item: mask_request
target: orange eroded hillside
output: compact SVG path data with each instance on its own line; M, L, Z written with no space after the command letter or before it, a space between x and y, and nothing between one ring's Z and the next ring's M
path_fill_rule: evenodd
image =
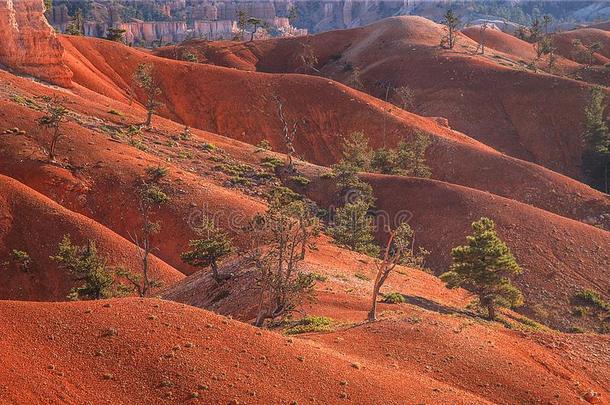
M361 28L328 32L313 36L240 43L188 42L183 45L183 50L198 55L201 62L265 72L283 73L296 72L316 74L311 68L304 68L301 55L314 55L317 59L316 67L322 75L356 87L355 71L364 90L383 99L385 94L379 82L390 83L396 87L408 85L416 94L413 112L427 116L439 116L447 118L451 127L512 156L531 161L576 178L582 177L579 165L582 148L580 140L583 111L591 85L562 77L529 71L526 66L531 60L522 60L532 52L531 46L512 38L499 47L496 40L508 35L487 30L491 48L498 47L500 52L492 50L485 55L475 55L476 42L462 34L454 50L443 50L438 46L443 33L442 26L420 17L409 16L389 18ZM574 63L561 59L558 66L570 73L574 67ZM175 48L163 48L157 53L174 58Z
M397 109L387 112L389 106L379 100L326 79L301 75L274 75L243 72L236 70L183 62L176 62L151 56L107 41L67 37L63 41L71 41L83 55L106 53L104 67L112 70L105 77L120 74L127 81L138 63L148 61L154 64L160 77L166 106L162 113L171 118L178 118L188 124L253 144L267 138L276 150L284 150L274 94L282 99L288 119L301 120L299 136L294 140L297 153L313 163L328 164L336 161L339 155L341 135L360 130L367 132L374 147L382 146L384 125L388 144L392 144L418 130L430 133L433 141L429 151L429 158L435 178L479 189L522 201L559 214L581 220L591 217L604 221L600 216L607 211L607 198L580 183L532 164L503 155L462 134L439 125L434 121ZM505 176L501 183L495 180L499 172Z
M29 253L31 261L27 269L23 269L13 260L0 265L0 299L38 300L65 300L72 287L78 284L67 270L59 269L57 263L49 258L57 254L58 246L64 235L69 235L73 243L83 245L90 240L95 242L100 255L109 259L108 265L115 267L121 266L138 271L140 264L136 248L132 243L92 220L70 211L53 201L11 178L0 175L0 253L0 257L9 258L13 249ZM151 276L165 285L170 285L183 278L182 274L154 256L151 260ZM49 166L48 171L54 170Z

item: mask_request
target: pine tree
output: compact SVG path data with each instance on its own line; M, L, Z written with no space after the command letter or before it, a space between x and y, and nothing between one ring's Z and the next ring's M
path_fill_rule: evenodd
M69 235L65 235L59 245L57 255L50 258L58 262L61 267L71 273L76 281L82 282L83 284L72 289L67 298L74 300L87 299L98 299L107 298L112 296L112 288L114 284L114 278L112 272L107 268L106 259L99 256L96 247L95 242L89 241L85 246L77 246L72 243Z
M50 137L45 148L47 153L48 160L54 163L56 156L55 151L60 139L64 135L61 129L61 124L65 121L68 111L60 101L56 97L48 102L45 108L45 115L40 118L37 122L39 126L47 128L50 132Z
M77 9L74 16L69 24L66 28L66 34L78 36L82 36L84 33L84 22L82 13L82 9Z
M358 131L360 132L354 132L343 139L341 145L342 161L343 161L353 166L356 171L365 171L369 169L369 163L371 159L371 151L368 144L368 140L364 132Z
M205 218L195 232L203 238L189 241L189 246L191 250L181 254L181 259L186 263L196 267L211 267L214 278L218 283L228 278L227 276L220 276L218 269L218 261L230 254L233 250L231 240L226 233L216 227L211 219Z
M373 231L374 233L373 219L367 214L370 207L368 203L359 199L354 202L348 203L337 209L334 226L330 230L331 235L339 245L345 246L352 250L373 256L378 256L379 252L379 248L374 242Z
M490 321L495 319L495 306L513 307L522 305L523 301L522 293L513 285L508 277L512 275L520 274L522 271L508 247L496 234L494 222L490 219L484 217L472 224L473 234L467 237L467 244L457 247L452 250L453 263L449 271L440 276L449 288L463 287L471 291L478 296L479 305L487 309Z
M591 99L584 112L585 116L583 138L585 144L585 148L582 156L583 170L591 185L606 193L609 191L608 168L610 165L610 132L604 118L605 102L605 98L604 89L597 87L591 90Z
M427 165L426 152L430 144L430 138L425 134L418 131L410 141L402 141L398 144L397 149L396 163L400 171L403 175L415 177L427 178L431 177L432 173L431 168Z
M152 120L152 116L156 111L160 104L157 100L162 93L159 80L155 74L153 65L149 64L139 64L133 76L133 80L136 85L144 91L146 99L144 105L147 110L147 117L144 125L149 128Z
M381 148L374 151L373 150L370 166L372 170L377 173L392 175L397 175L402 173L397 164L397 155L395 151L387 148Z
M458 27L460 23L460 19L450 8L443 16L442 24L445 25L446 34L441 40L441 46L445 47L449 49L453 49L455 45L457 38L457 33Z

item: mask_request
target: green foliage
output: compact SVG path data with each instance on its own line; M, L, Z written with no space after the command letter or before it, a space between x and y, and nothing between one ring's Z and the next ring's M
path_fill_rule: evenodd
M188 52L184 52L181 57L182 60L185 61L194 63L198 63L199 62L198 58L195 54Z
M209 152L213 151L217 149L215 145L212 143L207 142L203 142L200 146L200 148L206 151L210 151Z
M371 153L366 135L362 132L354 132L343 139L341 145L342 161L353 169L353 171L368 171L371 158Z
M457 33L458 27L460 23L460 18L449 8L443 16L442 24L445 26L446 35L441 38L441 46L449 49L453 49L455 45L457 37Z
M161 179L165 177L166 177L170 170L166 167L156 166L150 166L145 169L146 174L152 182L157 182Z
M99 256L96 247L95 242L89 241L85 246L79 246L72 243L69 235L65 235L59 245L57 254L50 258L59 263L60 267L68 271L74 277L75 281L82 282L83 284L72 289L67 298L74 300L87 299L99 299L111 297L114 280L112 272L107 268L106 259Z
M66 29L66 34L80 36L84 35L83 25L84 23L82 11L81 9L77 9L74 16L69 24Z
M50 161L55 161L55 149L60 139L63 135L60 130L61 123L63 122L68 114L68 110L64 106L58 99L50 99L45 108L45 113L38 121L38 126L46 128L50 131L50 138L47 143L46 150Z
M286 330L286 334L292 335L297 334L317 332L325 332L333 330L334 321L332 318L321 316L305 316L290 328Z
M302 176L298 175L300 176L292 176L290 177L290 181L291 181L298 185L303 187L306 186L310 183L310 180L306 177Z
M328 276L319 273L311 272L313 273L309 273L309 274L313 280L321 282L324 282L328 280Z
M582 136L585 144L585 148L582 156L583 170L591 185L596 188L607 193L609 192L608 168L610 165L610 132L607 124L604 118L605 104L605 94L603 88L597 87L591 90L591 99L584 112L585 117L584 124L584 131Z
M32 264L32 260L29 254L25 251L13 249L11 253L12 261L18 266L20 270L26 272L30 270Z
M601 295L597 292L589 289L583 289L574 295L574 301L578 302L585 306L606 311L610 311L610 302L605 301Z
M189 241L189 246L190 250L181 254L181 259L186 263L196 267L212 267L213 275L216 280L221 280L217 266L218 261L232 253L233 249L231 240L225 232L217 228L210 218L204 218L201 225L197 228L196 233L202 238Z
M510 307L520 306L523 302L523 297L520 291L513 286L508 276L522 273L522 271L506 244L496 235L494 222L490 219L484 217L472 224L473 234L467 237L467 245L455 247L452 251L453 263L450 270L439 277L446 283L448 288L464 287L470 290L478 296L479 304L487 309L491 320L495 317L495 305Z
M261 165L263 166L274 170L277 167L283 166L284 162L280 159L274 156L266 156L261 159Z
M391 293L383 294L382 302L390 304L397 304L406 302L406 301L403 295L397 292L389 292Z
M387 148L381 148L373 151L370 163L370 167L372 171L383 174L394 175L400 174L401 172L398 167L396 160L397 157L395 152Z
M226 174L233 176L244 176L250 173L254 172L254 168L248 164L238 163L224 163L217 166L213 169L224 172Z
M156 184L148 184L142 189L141 194L141 198L144 203L148 205L161 205L167 203L170 199L168 195Z
M359 272L355 274L355 277L361 280L366 281L370 281L371 279L370 277L363 273Z
M272 150L272 147L269 141L265 139L263 139L256 145L257 149L263 151L268 151Z
M379 253L379 248L374 242L373 232L374 232L373 220L368 214L369 204L362 200L357 200L356 202L348 203L337 209L334 226L330 230L331 235L339 245L343 246L355 251L376 257Z
M402 141L397 145L395 162L400 173L407 176L426 178L431 177L432 172L426 161L426 152L430 144L430 139L428 135L418 131L410 141Z
M124 36L127 30L116 27L109 27L107 30L106 39L111 41L118 42L123 42Z
M144 92L145 96L145 100L144 105L147 110L147 117L144 125L147 127L151 125L152 116L156 111L156 110L161 104L157 99L162 93L159 80L155 72L153 64L142 64L138 65L132 77L134 84Z

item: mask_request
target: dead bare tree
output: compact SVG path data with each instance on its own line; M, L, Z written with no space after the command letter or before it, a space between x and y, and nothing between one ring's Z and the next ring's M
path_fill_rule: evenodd
M258 311L254 325L262 326L267 319L275 319L295 310L299 304L305 300L313 298L313 286L315 281L312 275L301 271L300 264L305 257L306 248L311 245L312 228L316 226L317 221L307 206L301 201L295 201L289 202L275 198L270 203L269 208L265 214L255 217L247 229L252 236L253 248L247 254L257 270L257 280L260 290L258 300Z
M388 235L388 239L381 259L375 263L377 271L376 277L374 281L373 288L371 308L368 314L368 322L376 321L377 305L377 299L381 288L390 274L403 259L408 251L412 248L410 241L413 231L407 223L402 223L395 229L390 231Z
M284 105L279 96L274 95L272 96L275 101L277 105L277 109L278 117L281 123L282 127L282 138L285 145L287 149L287 155L288 161L286 165L288 169L293 170L293 157L296 151L294 147L294 140L296 136L298 128L299 120L289 121L285 114L284 109Z
M483 56L485 53L486 31L487 31L488 27L488 26L487 22L483 22L479 27L479 39L476 51L474 52L476 53L480 52Z

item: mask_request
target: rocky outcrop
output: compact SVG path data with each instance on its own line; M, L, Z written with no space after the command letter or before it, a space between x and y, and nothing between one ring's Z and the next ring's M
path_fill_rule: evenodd
M59 42L52 28L47 22L44 16L44 6L42 0L0 0L0 36L2 43L0 47L0 64L11 70L31 75L51 83L66 87L71 86L72 72L63 64L63 48Z

